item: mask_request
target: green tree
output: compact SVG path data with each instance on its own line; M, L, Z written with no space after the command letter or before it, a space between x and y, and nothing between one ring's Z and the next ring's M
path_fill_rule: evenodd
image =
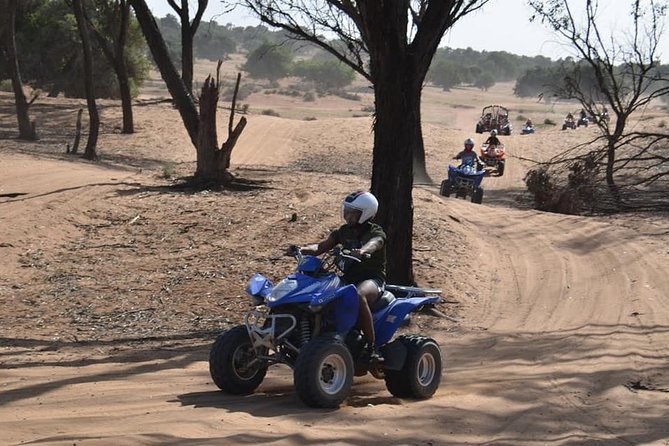
M291 71L291 67L293 60L293 52L285 46L268 43L264 43L249 54L247 60L242 69L248 72L251 77L258 78L267 79L271 81L275 81L288 75Z
M198 32L195 36L194 45L194 52L197 57L212 60L224 60L228 54L235 52L237 46L234 40L229 36L226 28L222 27L213 20L209 22L203 22Z
M83 77L83 55L75 18L71 8L64 1L40 0L18 1L16 20L16 41L22 73L25 80L35 87L48 91L54 96L62 92L71 97L85 97ZM133 95L138 94L138 87L147 76L149 66L143 37L134 18L130 16L125 55L128 71L130 87ZM117 78L114 70L98 45L92 45L93 75L96 82L96 96L117 99L121 97ZM98 20L96 2L87 1L86 8L92 21ZM0 65L0 77L6 77L6 67Z
M30 121L28 112L30 104L25 97L18 59L15 38L15 18L17 6L17 0L1 0L0 5L1 9L0 18L0 40L4 45L0 46L4 51L6 55L8 69L11 79L15 98L15 102L19 131L19 138L27 140L36 140L37 136L35 128L35 123Z
M491 73L486 71L481 73L476 79L474 83L474 86L485 91L486 91L496 83L496 79Z
M448 61L438 61L432 68L430 72L430 80L436 85L446 91L450 91L450 89L462 83L463 80L460 73L460 68L456 63Z
M351 84L355 77L355 72L349 67L336 60L331 58L324 60L312 60L300 61L295 64L292 70L293 75L300 77L307 81L313 82L318 90L323 91L331 91L340 89Z

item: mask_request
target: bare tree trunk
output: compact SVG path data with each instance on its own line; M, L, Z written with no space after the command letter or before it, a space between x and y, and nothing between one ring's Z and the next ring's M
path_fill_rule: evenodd
M193 36L190 28L188 6L188 0L182 0L181 32L182 64L182 78L185 85L189 92L193 92L193 64L194 60L193 55Z
M232 100L231 109L228 126L228 138L221 148L223 159L223 165L227 170L230 166L231 153L247 123L246 117L242 117L236 126L233 129L234 120L234 116L236 108L237 96L239 89L241 78L241 73L238 73ZM219 66L220 68L220 61Z
M383 78L375 82L376 116L374 132L373 171L371 189L380 202L377 219L386 231L388 238L388 251L393 253L393 261L387 264L387 275L390 282L398 284L410 285L414 283L412 259L413 207L412 197L413 175L413 154L416 146L422 142L420 135L420 92L407 88L400 66L397 71L388 70ZM395 212L394 209L403 209L403 212Z
M123 117L123 126L122 133L126 134L130 134L134 133L134 124L132 104L132 98L126 61L125 56L125 49L128 31L130 10L130 6L127 0L121 0L120 5L121 19L115 54L115 69L118 79L122 105Z
M217 69L216 81L209 75L201 91L200 100L200 118L197 151L197 168L194 179L196 183L201 184L213 183L218 184L225 184L232 180L232 176L228 171L231 152L238 138L246 124L246 118L242 118L233 131L232 124L234 117L234 110L231 110L231 116L229 124L229 134L228 138L221 148L218 148L216 124L216 115L220 89L220 70L221 62L219 61ZM236 99L236 95L241 75L238 75L233 104Z
M222 172L219 168L218 143L217 139L216 118L216 114L219 95L219 83L209 76L204 83L200 97L200 117L198 138L197 145L197 168L195 174L195 178L196 182L217 182L226 179L221 176Z
M81 134L82 121L83 109L79 109L77 114L77 118L75 130L75 138L71 150L68 150L68 153L77 154L80 142Z
M84 83L87 99L87 106L89 114L89 133L86 147L83 156L86 159L93 160L97 159L96 148L99 130L100 121L95 99L93 72L92 52L90 38L88 23L85 19L85 15L83 7L82 0L73 0L72 4L82 42L84 57Z
M15 19L17 4L17 0L7 0L3 6L4 11L3 15L5 28L5 45L7 56L8 69L10 73L15 99L19 132L19 138L26 140L38 140L34 123L31 123L29 115L29 104L24 94L17 55L15 39Z

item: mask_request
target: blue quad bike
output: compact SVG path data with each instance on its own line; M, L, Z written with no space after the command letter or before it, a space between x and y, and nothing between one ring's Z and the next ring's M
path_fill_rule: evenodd
M441 381L442 360L440 348L435 340L418 334L394 336L400 327L408 321L409 314L438 302L440 291L413 287L386 285L386 290L371 309L376 333L376 345L382 357L382 361L370 361L365 353L365 340L357 324L358 298L355 286L343 284L337 273L357 259L338 247L320 257L302 255L294 247L290 253L298 262L296 271L274 285L260 273L252 276L246 290L256 308L245 315L244 324L232 328L219 335L210 350L209 369L214 383L224 392L236 395L250 394L262 383L270 364L285 364L292 368L296 393L307 406L319 408L336 408L349 396L354 377L371 373L376 379L383 379L391 395L402 398L427 399L433 395Z
M472 203L482 204L484 190L481 186L482 180L486 173L485 170L477 169L475 165L471 164L463 164L458 167L448 165L448 178L442 181L440 188L440 195L448 197L454 192L456 198L460 197L465 198L469 195Z
M525 125L521 130L521 135L533 134L535 133L535 129L533 126L529 126Z

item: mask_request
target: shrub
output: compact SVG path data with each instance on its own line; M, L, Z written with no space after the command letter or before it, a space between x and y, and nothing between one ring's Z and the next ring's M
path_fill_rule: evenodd
M551 125L553 126L557 124L549 118L545 118L543 122L544 125Z
M523 115L521 114L517 116L516 120L519 121L525 121L528 119Z
M175 169L174 163L168 162L163 165L161 177L165 179L169 179L173 177Z
M264 115L278 117L280 116L280 114L272 109L265 109L261 111L261 114Z
M566 170L550 169L546 165L529 171L524 178L528 191L533 195L535 209L567 214L578 214L584 211L596 209L599 202L598 188L599 166L594 156L590 154L571 163ZM563 179L566 173L566 181Z
M303 100L306 102L313 102L316 100L316 96L314 92L312 91L308 91L310 92L305 93L303 97Z
M306 117L305 116L304 121L313 121L317 120L317 118L313 116L309 116L311 117Z
M0 91L5 92L12 92L13 90L12 83L11 79L7 79L0 81Z
M666 126L666 121L663 120L659 122L658 125L659 128L665 128Z

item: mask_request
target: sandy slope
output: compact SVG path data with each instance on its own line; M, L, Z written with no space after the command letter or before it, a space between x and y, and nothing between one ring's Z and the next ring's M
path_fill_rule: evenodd
M353 396L336 412L305 409L293 393L290 369L273 367L257 393L247 397L230 397L217 392L208 375L205 343L116 354L103 344L83 355L31 338L4 350L0 375L0 442L54 444L409 444L414 445L519 444L669 444L669 424L665 421L669 399L669 254L667 247L669 224L661 218L586 218L543 213L523 208L515 202L527 164L513 156L538 159L550 154L543 140L554 140L553 151L580 136L547 129L545 135L507 137L510 156L505 177L485 179L486 194L483 205L438 196L436 186L416 188L416 215L467 248L461 252L455 242L426 248L419 256L418 275L448 289L460 303L459 324L443 321L425 328L441 342L444 358L443 384L433 399L420 402L392 399L381 382L365 377L356 381ZM110 184L152 181L143 174L114 171L87 164L61 170L62 161L37 160L2 153L2 193L21 192L29 195L0 201L4 239L10 242L10 256L30 242L57 244L76 236L72 225L90 201L106 199ZM355 119L307 122L255 116L232 161L241 165L287 166L319 146L327 152L339 147L343 155L356 148L346 145L354 134L361 146L369 144L369 122ZM448 109L453 118L439 122L438 105L425 114L428 169L437 180L463 138L470 134L476 109ZM342 177L321 175L321 187L338 191L348 188ZM304 192L304 207L333 202L338 198ZM0 282L0 292L9 295L10 281ZM628 389L634 382L649 390ZM14 271L13 265L3 265L3 271ZM508 91L490 92L504 98Z

